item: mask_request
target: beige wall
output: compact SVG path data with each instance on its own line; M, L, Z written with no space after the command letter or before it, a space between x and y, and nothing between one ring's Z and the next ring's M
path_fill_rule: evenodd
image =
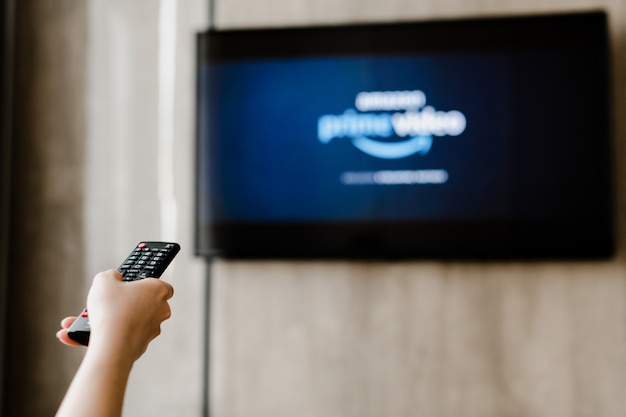
M433 1L388 0L384 1L230 0L216 3L217 24L221 27L338 21L359 21L504 14L602 7L609 11L614 55L615 128L620 251L616 259L606 262L483 263L398 262L394 263L304 262L216 262L214 266L211 395L212 415L221 417L336 416L348 417L411 416L552 416L623 416L626 408L626 256L623 244L625 196L624 183L626 120L620 116L626 112L626 5L622 0L600 1L528 0L521 2L447 0Z
M216 417L345 416L622 416L626 405L626 252L623 242L626 196L624 181L626 122L620 116L626 112L626 4L621 0L526 0L522 2L447 0L224 0L216 5L216 21L220 27L297 24L504 14L603 7L609 11L614 55L615 130L619 243L618 257L608 262L553 263L329 262L215 262L212 269L211 410ZM202 398L205 267L192 251L193 126L194 84L193 35L207 26L206 0L139 0L43 1L19 1L23 45L17 61L16 139L13 165L21 169L11 197L12 244L9 262L5 388L6 416L51 416L83 352L58 345L53 336L61 317L78 312L84 304L84 292L94 272L116 266L133 244L142 239L171 239L181 242L183 251L164 277L176 286L172 318L133 370L125 406L126 416L200 416Z
M171 240L181 243L181 252L162 277L175 285L175 295L171 302L173 317L162 326L163 336L156 339L135 366L128 385L125 415L136 417L179 416L199 416L202 408L204 293L205 272L203 262L193 256L192 212L194 129L194 35L206 27L207 9L205 1L147 0L90 0L88 4L88 68L86 157L85 240L90 243L86 248L86 285L96 271L118 266L133 245L142 240Z
M216 261L213 267L211 386L210 397L213 417L347 416L619 416L626 408L626 287L626 253L620 239L619 255L613 261L588 263L475 263L234 262ZM86 283L96 271L116 265L132 244L141 239L173 239L183 244L183 251L164 277L174 283L173 316L132 373L125 410L129 416L199 416L202 404L202 346L205 272L203 263L192 255L193 119L193 34L207 26L206 0L137 0L91 0L88 4L85 227ZM626 111L626 7L622 1L526 0L522 3L487 0L383 0L225 0L216 4L216 22L221 27L406 19L565 10L602 6L610 12L614 55L616 115ZM618 182L619 230L624 232L624 175L626 122L616 116L616 151Z

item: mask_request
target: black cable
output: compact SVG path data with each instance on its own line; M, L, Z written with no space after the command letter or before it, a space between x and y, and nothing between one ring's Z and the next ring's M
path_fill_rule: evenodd
M208 2L208 25L207 29L215 29L215 5L213 0L207 0Z
M210 371L211 351L210 347L211 339L211 312L212 276L211 272L212 266L212 256L205 256L206 266L205 292L204 303L204 326L203 349L203 378L202 387L203 391L202 396L202 417L210 417ZM215 28L215 4L214 0L207 0L207 9L208 13L207 26L207 31Z
M206 258L206 278L205 282L204 313L204 326L203 349L203 382L202 386L203 390L202 398L203 402L202 407L202 417L210 417L210 395L209 391L210 387L210 345L211 339L210 335L211 331L211 299L212 275L211 277L212 258L208 256Z

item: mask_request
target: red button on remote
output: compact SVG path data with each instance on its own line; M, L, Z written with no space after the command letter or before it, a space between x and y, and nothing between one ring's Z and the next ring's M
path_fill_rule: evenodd
M145 248L147 245L144 243L140 243L139 245L138 243L138 248Z

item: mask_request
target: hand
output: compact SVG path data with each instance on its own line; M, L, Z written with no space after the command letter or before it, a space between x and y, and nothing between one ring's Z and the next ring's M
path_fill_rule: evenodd
M170 317L171 313L168 301L173 295L173 287L165 281L149 278L137 281L123 282L121 274L116 271L110 270L96 274L87 299L91 331L90 340L90 350L107 350L109 354L113 352L122 351L133 361L140 357L145 351L150 341L160 334L160 326L162 322ZM80 345L67 336L67 330L76 318L67 316L61 323L62 329L56 334L60 341L68 345Z
M137 281L123 282L121 273L111 270L96 275L88 295L87 302L91 330L90 343L92 347L102 345L107 349L113 349L122 348L127 351L136 359L143 354L151 340L160 334L160 324L171 316L171 311L167 301L173 296L174 288L163 280L149 278Z
M123 282L121 274L116 271L110 270L97 274L94 279L87 298L87 306L91 331L87 352L57 413L57 417L81 417L87 415L97 417L121 416L124 394L129 375L135 361L143 354L151 340L160 334L160 324L171 316L168 301L173 296L173 289L171 285L161 280L149 278L138 281ZM56 334L60 341L69 345L78 345L68 337L67 330L77 317L66 317L61 323L62 329Z
M73 324L77 317L73 316L65 317L61 322L61 330L58 331L56 335L59 340L63 343L70 346L83 346L83 345L75 341L68 336L68 331L69 327Z

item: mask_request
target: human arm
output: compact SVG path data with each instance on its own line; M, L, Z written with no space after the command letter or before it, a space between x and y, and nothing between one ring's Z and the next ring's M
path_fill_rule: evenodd
M89 293L87 301L91 331L89 346L81 364L56 415L58 417L90 416L95 417L117 417L121 415L125 390L129 375L134 363L145 351L150 341L160 334L160 324L170 316L170 309L167 301L173 294L173 287L164 281L155 279L147 279L124 283L119 272L110 270L96 275ZM67 335L67 329L74 319L70 317L63 320L62 328L56 335L61 342L71 345L77 345Z

